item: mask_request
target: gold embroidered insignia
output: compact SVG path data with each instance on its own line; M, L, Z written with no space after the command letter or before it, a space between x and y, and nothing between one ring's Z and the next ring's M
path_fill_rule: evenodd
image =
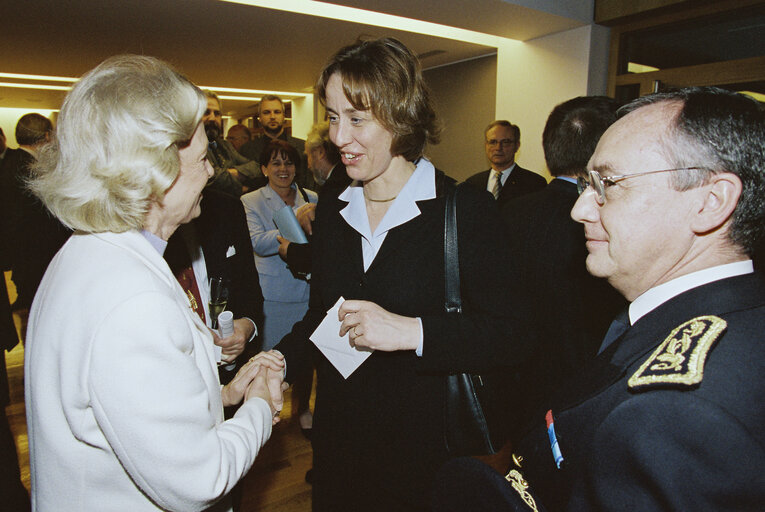
M664 341L630 378L628 382L629 389L640 390L653 385L662 384L670 384L692 386L702 381L706 358L713 344L725 332L728 322L716 316L701 316L690 320L675 328Z
M538 512L535 500L527 490L529 486L523 477L521 473L514 469L513 468L504 478L510 483L512 488L519 494L521 498L534 512Z

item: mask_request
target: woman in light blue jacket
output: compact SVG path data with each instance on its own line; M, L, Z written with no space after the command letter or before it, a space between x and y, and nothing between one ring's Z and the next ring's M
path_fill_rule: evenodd
M262 171L268 179L268 185L241 197L247 219L257 269L264 298L264 309L263 350L269 350L290 331L294 323L302 319L308 308L309 284L305 279L295 278L278 253L279 243L276 236L280 234L273 220L274 214L288 204L295 211L308 202L314 203L318 200L315 192L299 188L294 182L297 162L301 160L297 150L286 142L276 139L266 145L261 154Z

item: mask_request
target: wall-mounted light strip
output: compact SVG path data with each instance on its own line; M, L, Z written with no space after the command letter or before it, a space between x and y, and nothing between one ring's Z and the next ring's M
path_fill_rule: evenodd
M79 78L63 77L40 75L26 74L8 73L0 72L0 78L16 79L23 80L32 80L54 82L62 82L75 83Z
M67 91L80 79L76 78L27 74L0 72L0 78L15 80L23 80L41 82L60 82L69 83L73 85L55 85L40 83L10 82L0 82L0 87L32 89L41 90L56 90ZM288 91L272 91L256 89L235 88L211 86L200 86L200 88L212 90L218 92L225 92L245 94L250 96L219 96L224 99L258 102L263 95L272 94L285 97L285 99L292 98L305 98L312 95L307 93Z
M42 90L56 90L67 91L71 89L71 86L62 86L42 84L13 83L9 82L0 82L0 87L16 88L20 88Z

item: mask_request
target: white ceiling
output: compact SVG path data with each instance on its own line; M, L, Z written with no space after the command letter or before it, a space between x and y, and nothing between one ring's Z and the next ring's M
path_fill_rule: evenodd
M493 47L339 20L212 0L16 0L0 10L3 28L0 32L0 72L71 77L78 77L109 56L122 53L137 53L157 56L168 61L199 85L310 92L321 65L339 48L361 37L395 36L422 57L424 68L438 66L494 53ZM560 16L499 0L341 0L333 3L449 25L508 38L526 40L583 25L587 21ZM64 93L0 87L0 107L39 109L58 108ZM227 101L227 107L240 109L246 106ZM550 2L539 0L540 6Z

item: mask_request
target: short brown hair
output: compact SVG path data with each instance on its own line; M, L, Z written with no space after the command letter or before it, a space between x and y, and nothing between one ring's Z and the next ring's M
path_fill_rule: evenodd
M393 134L391 153L395 156L400 155L412 162L421 156L426 143L438 144L440 129L427 86L422 75L420 63L414 54L398 40L391 38L383 38L375 40L358 42L340 49L327 63L321 73L316 86L316 93L326 107L326 86L331 76L338 72L342 82L344 94L356 110L370 111L383 126Z

